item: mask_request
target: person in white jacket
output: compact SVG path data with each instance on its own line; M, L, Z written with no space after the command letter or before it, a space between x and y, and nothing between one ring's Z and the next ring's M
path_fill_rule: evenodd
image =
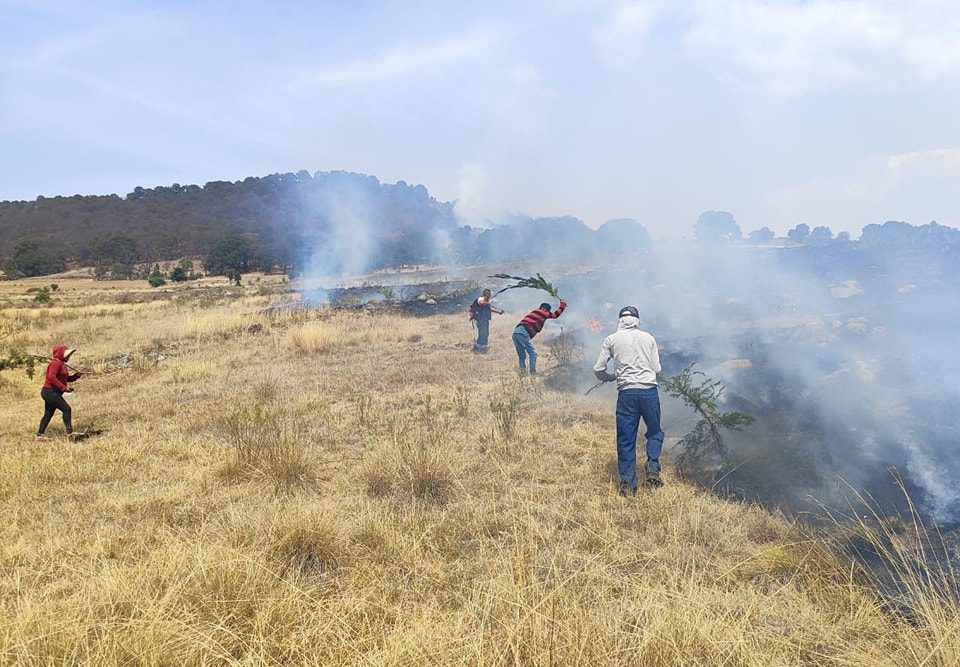
M657 376L661 369L657 344L653 336L639 328L640 323L637 308L626 305L619 313L618 331L605 339L594 368L595 376L602 381L616 381L619 389L616 411L618 470L620 479L619 492L623 495L636 493L637 485L636 464L636 443L640 419L644 422L646 429L646 483L650 486L661 486L659 457L663 446L664 434L660 422L660 407ZM610 359L614 360L614 374L607 371Z

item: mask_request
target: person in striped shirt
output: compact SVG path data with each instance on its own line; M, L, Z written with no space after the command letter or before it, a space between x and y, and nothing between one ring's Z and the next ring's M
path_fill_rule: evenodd
M544 302L536 309L527 314L520 322L514 330L512 337L518 356L520 373L526 372L526 359L529 355L529 369L531 374L535 374L537 355L532 339L542 330L546 320L559 318L568 305L561 298L558 310L552 311L549 303Z

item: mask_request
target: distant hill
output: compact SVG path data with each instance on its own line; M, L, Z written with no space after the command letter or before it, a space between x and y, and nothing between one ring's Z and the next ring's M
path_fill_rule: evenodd
M136 187L128 195L38 197L36 201L0 202L0 255L9 259L20 244L35 244L34 250L53 263L74 262L89 264L112 259L111 238L119 235L134 242L137 261L167 260L190 255L204 255L216 241L230 234L247 235L264 263L288 266L301 259L303 247L343 235L343 228L358 229L389 257L369 257L373 264L388 260L409 263L429 260L427 245L417 241L422 234L456 227L452 204L435 201L423 186L382 183L374 177L344 172L310 173L303 171L233 182L215 181L202 186Z
M214 181L201 186L176 184L151 188L135 187L128 195L38 197L35 201L0 202L0 252L7 275L40 275L60 271L70 264L96 265L102 274L130 276L135 265L219 253L214 272L222 271L224 254L243 254L243 267L292 271L361 271L379 267L424 263L466 263L523 258L539 253L559 259L586 259L595 253L627 245L646 247L650 236L635 220L613 220L596 232L574 217L535 219L518 215L503 225L482 229L465 226L457 219L453 203L437 201L423 185L386 184L371 176L340 171L311 173L300 171L232 182Z

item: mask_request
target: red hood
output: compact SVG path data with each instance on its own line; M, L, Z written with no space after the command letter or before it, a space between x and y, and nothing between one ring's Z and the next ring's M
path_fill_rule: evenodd
M64 361L65 352L69 349L67 345L63 344L58 344L52 348L52 357L57 360Z

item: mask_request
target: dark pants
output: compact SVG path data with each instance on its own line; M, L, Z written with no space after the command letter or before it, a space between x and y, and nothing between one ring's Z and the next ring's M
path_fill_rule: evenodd
M490 323L490 320L479 319L476 321L478 336L474 347L479 350L486 350L488 343Z
M38 435L43 435L56 410L61 410L63 421L68 434L73 432L71 419L72 413L71 408L60 392L45 387L41 391L41 396L44 400L45 410L38 429Z
M661 468L659 460L664 438L664 433L660 424L660 405L658 391L656 387L641 389L627 389L619 392L616 411L618 468L621 484L636 490L637 485L636 468L636 443L641 417L646 427L646 452L647 456L646 471L650 473L659 473Z

